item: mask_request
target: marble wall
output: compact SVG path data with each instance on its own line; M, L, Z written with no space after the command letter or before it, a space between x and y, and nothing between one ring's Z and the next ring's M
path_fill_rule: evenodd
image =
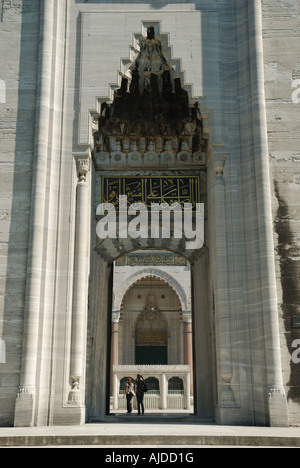
M298 1L284 2L277 2L262 0L263 20L263 33L265 72L266 105L268 125L268 136L272 189L272 196L277 285L280 321L280 327L284 380L287 391L291 424L299 424L300 380L300 365L293 362L290 357L295 350L293 346L294 341L300 338L300 330L292 327L292 315L300 315L300 287L299 282L300 264L299 260L300 244L300 209L299 205L300 195L300 136L299 132L300 118L300 80L300 64L298 50L300 31L300 7Z
M128 2L64 0L4 0L0 36L2 42L0 80L5 83L5 100L2 89L0 102L1 140L0 169L0 339L6 343L6 363L0 363L0 425L36 425L82 423L87 419L83 402L86 386L89 414L104 418L106 402L97 400L97 388L105 395L107 310L108 265L92 251L97 242L91 207L80 213L88 226L84 231L78 223L78 177L85 179L87 198L99 199L96 173L90 161L92 140L92 116L98 111L101 100L108 99L119 83L120 74L132 58L136 39L150 20L166 35L173 59L184 73L185 83L194 97L200 97L209 132L207 253L195 262L195 300L200 306L195 328L199 343L198 392L202 382L212 379L214 383L206 391L207 403L201 410L214 407L217 420L221 423L283 425L285 409L277 395L286 392L290 424L299 425L299 365L291 362L292 346L300 331L291 328L291 317L300 313L299 270L299 107L297 91L300 69L297 45L299 41L299 2L295 0L252 0L220 0ZM87 286L90 291L87 338L78 325L87 318ZM83 281L77 275L78 255L83 256ZM82 286L83 295L73 300L76 282ZM101 367L92 374L91 367L101 355ZM209 360L211 371L201 360L204 355ZM88 284L88 260L93 266ZM80 342L79 356L73 349ZM278 336L281 344L281 357L278 353ZM20 389L15 414L15 404L19 385ZM111 251L118 255L112 242ZM263 35L260 30L261 10Z
M23 334L23 325L27 262L31 205L31 193L34 145L35 119L37 85L39 26L39 3L34 0L25 2L16 0L12 2L3 1L3 9L0 27L1 44L0 59L1 65L0 78L5 84L5 93L0 101L0 172L1 176L0 189L0 338L4 341L6 349L6 360L0 363L0 425L13 425L15 401L19 384Z

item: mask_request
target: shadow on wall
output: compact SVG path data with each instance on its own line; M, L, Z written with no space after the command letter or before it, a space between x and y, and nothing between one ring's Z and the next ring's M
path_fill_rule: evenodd
M274 223L276 232L278 236L277 252L280 260L281 285L282 285L283 298L281 306L284 320L285 334L288 349L291 356L294 351L292 345L295 340L300 337L300 330L292 329L292 315L299 315L300 299L300 287L299 283L300 273L300 261L294 258L299 256L299 248L290 224L291 216L288 205L280 192L280 187L279 183L275 181L275 192L279 205L276 218ZM288 398L300 404L300 365L295 363L291 360L290 368L291 368L288 394Z

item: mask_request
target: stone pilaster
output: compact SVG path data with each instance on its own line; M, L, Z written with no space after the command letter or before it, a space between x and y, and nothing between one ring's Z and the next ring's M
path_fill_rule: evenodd
M287 402L283 383L280 345L279 324L276 281L274 251L271 191L270 182L269 159L267 127L264 86L264 73L262 27L262 10L261 0L254 0L248 3L249 33L249 43L251 66L251 85L253 120L253 137L256 183L258 218L258 240L260 253L261 282L264 329L264 335L268 392L267 396L269 413L269 426L288 426L288 413Z
M231 322L228 291L228 263L226 225L226 213L224 177L224 167L226 159L226 155L217 155L214 161L214 169L216 177L214 190L215 198L215 229L214 256L215 262L214 266L215 282L216 334L217 356L217 377L218 399L218 406L220 422L226 424L225 415L223 408L231 408L237 406L231 384L232 377L233 373L232 368L231 341L230 337L231 327Z
M75 239L74 266L73 301L72 324L72 337L71 360L70 374L71 382L71 388L68 399L68 404L77 407L82 407L84 404L84 393L85 391L83 382L85 370L86 346L87 311L89 263L89 254L90 244L89 235L90 231L89 227L90 199L90 189L87 180L87 174L90 168L90 154L82 153L78 153L73 155L77 163L78 177L79 175L76 191L76 216Z
M53 39L54 0L42 0L41 5L41 15L39 61L40 65L39 72L39 84L36 111L36 127L34 149L34 161L32 187L32 196L28 254L27 278L24 317L23 348L19 391L16 400L14 426L19 427L29 427L34 425L34 421L36 394L36 380L39 338L40 308L40 299L42 279L44 275L43 268L43 253L45 228L44 223L45 217L46 189L49 137L51 94L51 74Z

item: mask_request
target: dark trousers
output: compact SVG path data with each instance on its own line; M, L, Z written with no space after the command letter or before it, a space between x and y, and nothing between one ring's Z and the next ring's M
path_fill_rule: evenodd
M137 398L138 408L138 414L141 414L141 408L142 410L142 414L144 414L144 405L143 403L144 393L140 394L138 391L136 394Z
M130 393L131 394L126 394L127 404L127 412L130 413L132 412L132 405L131 401L133 397L134 396Z

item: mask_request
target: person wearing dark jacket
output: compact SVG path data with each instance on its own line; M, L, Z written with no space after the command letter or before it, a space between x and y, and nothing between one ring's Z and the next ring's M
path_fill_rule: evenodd
M144 393L147 392L147 388L145 382L143 378L139 373L135 382L136 386L136 392L138 407L138 414L141 415L141 413L143 416L145 412L143 400L144 398ZM141 409L142 410L142 414L141 411Z

